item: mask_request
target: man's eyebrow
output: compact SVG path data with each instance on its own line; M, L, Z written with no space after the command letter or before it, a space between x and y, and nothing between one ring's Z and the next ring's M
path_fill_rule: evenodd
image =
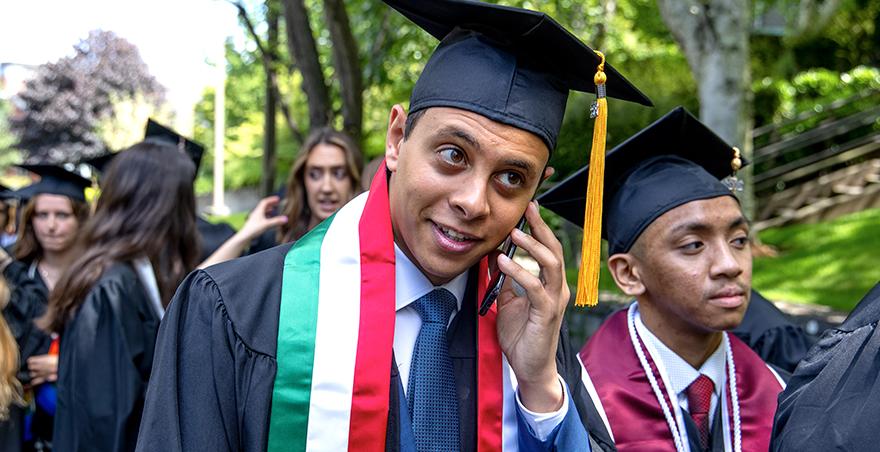
M535 172L535 166L530 162L526 160L518 159L504 159L504 165L516 167L524 170L530 175Z
M708 224L696 221L680 224L672 228L669 234L674 234L688 232L703 232L711 230L713 228ZM731 230L743 226L748 226L749 224L745 217L739 216L730 222L727 227L727 230Z
M447 127L440 129L436 134L437 136L444 137L454 137L462 140L466 142L471 146L479 150L480 146L479 142L471 135L465 131L454 127L447 126Z

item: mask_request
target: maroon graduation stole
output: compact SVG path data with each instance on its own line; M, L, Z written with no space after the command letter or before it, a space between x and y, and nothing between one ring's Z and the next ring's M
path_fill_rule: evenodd
M611 315L580 351L580 358L600 400L594 402L600 410L604 409L618 451L676 451L675 440L663 409L639 358L631 337L626 309ZM742 451L768 451L777 397L783 388L779 381L763 360L744 343L732 335L727 334L735 368L736 395L738 400ZM646 357L668 408L678 406L678 400L669 400L668 394L656 366L641 339L637 343ZM727 401L730 436L733 441L735 427L730 392L726 384L724 394Z

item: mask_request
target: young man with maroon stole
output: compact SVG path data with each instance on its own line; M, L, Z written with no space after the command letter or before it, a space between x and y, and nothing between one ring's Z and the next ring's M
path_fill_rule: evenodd
M530 201L541 181L553 172L547 165L557 138L570 88L588 92L607 79L607 95L647 104L649 100L608 65L600 65L600 57L547 16L530 11L462 0L386 0L390 5L442 41L413 89L408 114L400 104L391 109L386 140L386 157L368 193L358 197L295 243L193 273L181 286L163 321L138 444L138 451L390 450L435 451L591 450L571 389L579 385L579 366L559 336L568 295L561 246ZM525 215L532 235L513 230L512 240L541 264L542 278L534 276L506 257L497 258L498 268L525 289L517 295L508 282L488 316L478 316L478 305L487 287L489 257Z
M679 107L613 150L607 155L604 222L603 233L608 242L608 268L620 290L637 300L628 309L612 314L581 350L585 391L598 409L599 419L591 419L591 434L612 437L618 451L767 451L777 398L784 385L778 373L765 364L747 345L728 332L741 322L749 301L751 274L749 225L734 194L740 183L734 174L743 164L738 151L724 142L685 110ZM583 202L567 202L566 191L583 183L583 170L542 196L541 204L572 219L581 218L583 211L572 210Z

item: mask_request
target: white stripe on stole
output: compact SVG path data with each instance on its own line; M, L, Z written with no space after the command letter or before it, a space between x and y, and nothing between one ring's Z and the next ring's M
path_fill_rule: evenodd
M359 327L361 278L358 224L367 199L366 192L350 202L338 211L323 240L320 254L319 299L316 330L315 351L310 401L306 451L345 451L348 446L352 396Z

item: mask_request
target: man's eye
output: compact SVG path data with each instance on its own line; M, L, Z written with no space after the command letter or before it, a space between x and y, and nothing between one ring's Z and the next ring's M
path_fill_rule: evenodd
M747 237L738 237L733 240L732 243L736 246L741 248L747 246L749 241Z
M521 174L516 172L511 171L503 173L499 176L499 180L505 185L509 187L521 187L524 183L524 179Z
M440 150L438 154L443 161L449 164L457 166L461 165L465 163L465 156L464 152L459 149L455 148L445 148Z
M696 251L700 249L704 246L703 242L699 241L694 241L684 244L679 248L685 251Z

